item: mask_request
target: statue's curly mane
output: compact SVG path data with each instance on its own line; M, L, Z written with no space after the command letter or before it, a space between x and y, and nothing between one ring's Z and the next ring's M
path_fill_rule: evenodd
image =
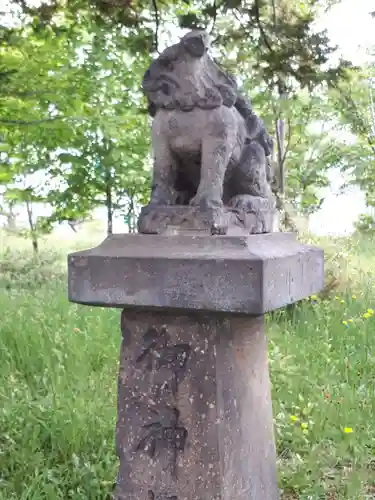
M196 108L209 110L223 106L236 108L239 114L238 119L245 121L249 141L256 140L262 145L267 157L272 153L273 145L271 138L265 129L263 121L253 113L250 101L240 94L234 78L226 74L210 57L208 53L209 44L208 35L198 30L193 30L183 37L180 42L165 49L158 58L153 61L143 77L142 88L149 102L149 112L152 116L156 115L158 109L190 111Z
M191 55L190 39L187 37L165 50L150 66L144 77L142 87L151 104L157 108L178 109L189 111L195 107L206 109L211 109L223 105L232 106L236 99L236 95L234 86L229 79L219 69L204 49L202 56Z

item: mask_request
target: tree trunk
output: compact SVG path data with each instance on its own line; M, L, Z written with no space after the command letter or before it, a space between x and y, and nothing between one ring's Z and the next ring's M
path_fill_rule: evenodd
M280 183L279 184L279 192L283 197L285 194L285 160L284 156L285 148L285 123L283 119L279 118L276 123L277 143L278 147L277 152L277 156L279 176Z
M17 230L17 215L18 215L14 210L15 205L17 205L12 201L10 201L6 203L6 208L0 207L0 216L2 216L6 218L6 225L4 226L8 231L12 232L16 232Z
M38 241L36 237L35 238L35 234L32 238L32 242L33 250L35 254L38 254Z
M110 181L110 179L107 179L106 188L106 198L107 220L107 236L112 235L113 233L113 210L112 193Z
M37 254L39 249L38 246L38 239L35 226L33 219L32 204L31 202L27 200L26 203L26 207L28 218L30 233L34 254Z
M130 199L128 213L127 212L128 219L128 223L129 233L135 233L136 231L136 224L134 224L135 219L134 200L133 196L130 196Z
M11 210L13 209L9 209L9 211L0 210L0 216L2 216L6 218L5 229L11 232L16 232L17 228L16 223L16 214Z
M291 215L286 208L285 195L285 154L285 122L283 118L279 117L276 122L277 152L278 187L278 191L276 194L276 203L280 216L280 231L286 230L290 230L294 232L298 232L295 224Z
M16 220L16 216L11 210L7 215L6 217L7 221L7 229L12 232L16 232L17 230Z

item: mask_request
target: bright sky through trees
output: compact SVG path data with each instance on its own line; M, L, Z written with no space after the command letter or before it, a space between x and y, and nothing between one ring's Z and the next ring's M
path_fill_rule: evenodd
M328 30L332 42L340 47L340 51L345 58L349 59L355 64L364 64L368 59L367 49L371 46L375 46L375 20L369 14L374 8L374 0L343 0L340 4L333 8L327 15L323 16L319 24ZM358 187L351 187L347 193L337 196L335 192L340 184L340 175L332 175L331 193L327 195L322 209L310 217L310 228L314 233L323 234L341 234L352 231L354 223L357 219L359 214L365 212L365 199Z

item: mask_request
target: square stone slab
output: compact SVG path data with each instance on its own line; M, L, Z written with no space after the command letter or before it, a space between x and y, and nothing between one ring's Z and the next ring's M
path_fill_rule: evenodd
M113 235L105 239L99 246L89 250L73 253L68 256L69 290L69 300L77 303L100 306L121 307L169 308L179 310L222 311L259 315L295 302L320 291L324 284L324 255L321 249L298 242L292 233L276 233L234 237L193 234L163 235L123 234Z

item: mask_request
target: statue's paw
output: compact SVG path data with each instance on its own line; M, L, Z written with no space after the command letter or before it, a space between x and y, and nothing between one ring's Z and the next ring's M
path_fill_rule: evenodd
M174 189L167 186L163 186L157 185L152 188L151 198L150 199L149 206L155 206L176 205L177 193Z
M236 210L240 211L251 212L252 209L255 201L256 204L259 197L258 197L251 195L245 194L243 195L239 195L235 196L229 201L228 206L229 207Z
M220 209L223 207L223 203L221 199L197 194L197 195L192 198L189 203L191 206L198 207L203 211L210 209Z
M163 206L173 205L174 204L172 199L170 197L158 196L154 196L156 197L151 197L150 201L148 205L152 207Z
M238 195L231 198L228 204L228 209L235 210L240 212L251 213L256 212L260 210L265 211L273 211L275 207L275 201L273 196L260 196L244 194L245 195Z

